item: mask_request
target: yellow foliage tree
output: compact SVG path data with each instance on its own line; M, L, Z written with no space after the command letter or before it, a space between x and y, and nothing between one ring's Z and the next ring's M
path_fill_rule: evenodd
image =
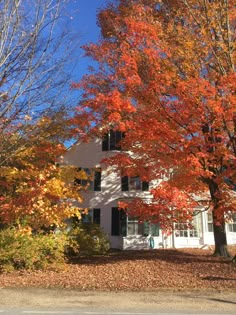
M82 200L78 188L74 184L74 179L76 176L76 170L71 167L59 167L56 162L59 155L63 154L65 148L55 137L55 128L48 128L48 119L42 119L35 125L28 124L28 128L32 130L30 138L24 139L24 145L22 145L20 150L8 159L5 157L4 163L0 168L0 219L1 223L12 224L24 224L28 225L33 229L38 230L43 227L58 226L63 225L65 219L74 215L80 217L81 210L79 206ZM9 146L14 145L14 141L17 135L13 135L9 142ZM58 132L60 123L59 122L57 130ZM61 126L65 126L64 122Z

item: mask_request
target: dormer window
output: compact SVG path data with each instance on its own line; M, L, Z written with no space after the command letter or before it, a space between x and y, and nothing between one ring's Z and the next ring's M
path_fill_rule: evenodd
M121 149L120 141L124 138L124 133L120 131L116 130L117 131L111 130L106 134L104 136L102 142L102 151L111 151L113 150L120 151Z

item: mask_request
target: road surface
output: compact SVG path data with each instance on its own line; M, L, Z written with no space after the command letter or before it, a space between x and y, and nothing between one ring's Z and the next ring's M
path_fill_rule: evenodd
M120 292L92 291L83 291L59 289L44 289L2 288L0 291L0 315L44 315L51 314L61 315L65 314L70 315L163 315L169 315L190 314L195 315L199 314L218 315L236 314L236 292L230 291L224 291L220 292L207 290L183 291L163 290L135 292L125 291Z

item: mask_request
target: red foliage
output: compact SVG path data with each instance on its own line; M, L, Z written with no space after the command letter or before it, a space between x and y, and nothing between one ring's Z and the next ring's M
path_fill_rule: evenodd
M222 1L206 2L196 5L195 0L182 1L178 0L174 1L164 0L158 4L153 0L126 1L120 0L100 12L98 19L104 38L99 43L85 46L86 54L99 62L99 71L84 77L80 85L84 90L83 107L89 109L91 123L96 120L102 130L109 128L122 128L126 136L122 144L123 149L129 150L128 157L124 158L125 153L112 158L109 163L117 166L122 170L146 177L145 169L150 169L147 180L157 180L162 173L162 180L168 181L174 193L170 196L164 184L153 191L153 206L141 207L145 213L149 210L151 218L164 197L169 205L174 204L184 216L187 207L192 207L197 195L210 202L215 224L224 224L225 214L229 211L236 211L235 191L231 190L236 181L236 125L235 120L236 98L236 88L235 9L231 0L226 7ZM168 206L159 210L159 215L169 215Z

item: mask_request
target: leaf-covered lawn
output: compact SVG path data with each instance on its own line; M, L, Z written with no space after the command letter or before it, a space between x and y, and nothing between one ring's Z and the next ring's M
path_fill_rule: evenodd
M59 271L36 271L32 272L20 271L0 275L0 283L1 287L58 287L78 289L120 290L126 290L130 289L134 290L145 289L168 288L174 288L181 289L186 288L190 289L209 288L221 290L222 289L236 289L236 265L227 259L212 257L212 251L208 250L194 249L184 249L180 250L166 249L159 249L161 250L112 252L104 256L78 258L68 264L65 270ZM235 254L235 247L232 247L230 253Z

